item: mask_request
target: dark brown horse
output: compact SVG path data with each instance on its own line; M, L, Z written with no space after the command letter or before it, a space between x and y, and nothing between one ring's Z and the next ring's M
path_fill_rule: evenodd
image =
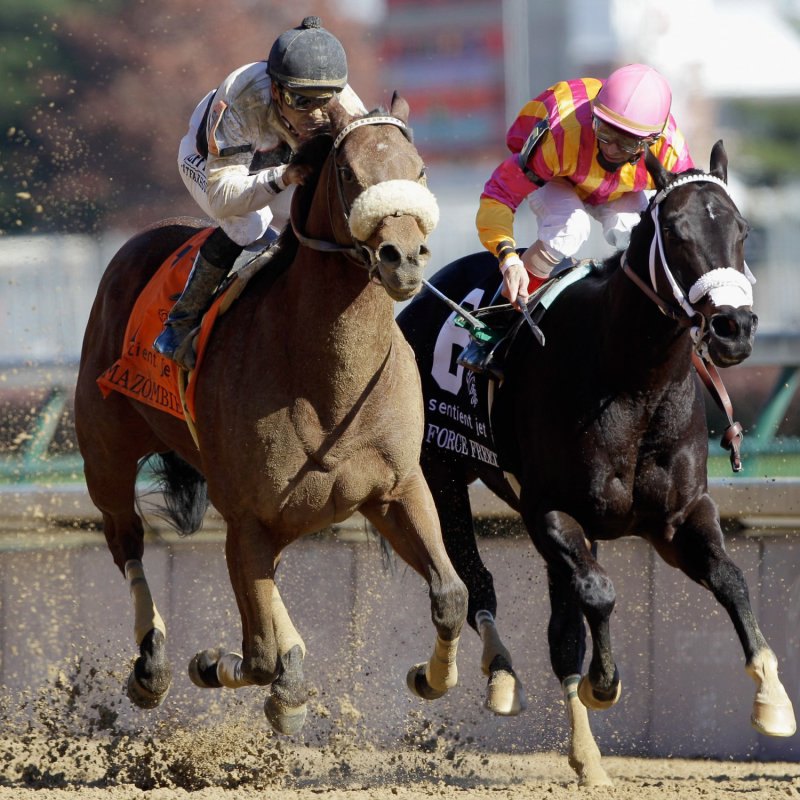
M658 189L626 249L566 288L549 305L539 324L546 340L542 347L524 324L506 354L505 379L496 387L490 418L493 440L477 441L482 425L474 411L487 389L487 378L466 374L455 362L468 334L453 324L454 314L429 291L413 301L398 320L415 351L423 378L427 423L422 464L441 517L446 548L470 592L468 620L484 640L482 665L489 678L487 706L498 714L516 714L525 706L524 693L495 624L497 604L491 575L480 558L473 530L467 485L478 478L520 513L535 546L546 562L551 606L548 635L552 667L563 688L571 725L570 762L584 783L607 783L585 709L606 709L619 700L621 685L611 646L609 619L615 604L614 585L597 560L593 543L633 534L647 539L664 559L710 591L729 614L744 651L747 671L758 685L751 721L760 733L789 736L796 730L792 705L778 678L777 661L754 619L743 574L726 553L717 509L707 490L708 433L701 388L691 364L693 348L720 367L738 363L750 355L756 324L743 247L748 227L726 190L727 161L721 141L712 150L710 172L670 173L648 154L647 165ZM451 299L475 307L492 295L499 282L495 259L487 253L466 257L438 271L431 283ZM584 675L585 619L592 635L592 655ZM468 423L457 432L456 420Z
M294 197L292 221L269 268L256 275L231 310L219 319L196 381L196 427L199 450L183 421L114 392L104 400L94 381L122 352L126 321L139 292L166 257L201 227L200 221L165 221L135 236L113 257L99 286L85 336L76 395L76 425L90 496L103 515L105 537L115 563L127 578L135 605L135 635L141 651L127 684L130 699L144 708L160 704L172 678L165 654L165 627L148 590L143 568L143 524L134 507L137 464L152 453L163 453L174 484L189 494L205 478L209 497L227 524L226 559L242 622L242 654L206 649L189 664L192 681L204 687L272 685L264 709L276 731L295 733L305 720L307 693L302 671L305 648L280 599L274 578L282 550L296 538L344 520L359 510L429 584L436 643L429 662L412 667L407 683L420 697L437 698L457 683L456 647L466 613L467 593L445 553L435 508L418 463L423 422L420 386L413 354L393 320L393 300L407 299L418 292L428 255L426 238L439 216L435 201L425 186L424 167L406 128L408 105L396 95L389 115L377 113L351 120L340 107L331 111L333 134L318 136L296 158L314 167L313 177ZM176 515L176 524L191 528L190 515Z

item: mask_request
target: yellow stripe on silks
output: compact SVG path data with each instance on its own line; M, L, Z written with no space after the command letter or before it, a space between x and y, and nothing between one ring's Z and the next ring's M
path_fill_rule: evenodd
M498 246L504 242L510 242L512 246L516 247L514 236L514 213L509 207L494 199L482 196L476 218L476 224L480 241L488 251L496 255Z
M141 561L137 560L128 560L125 565L125 574L129 587L130 594L133 600L135 613L134 630L136 644L140 645L146 635L153 629L159 630L166 638L166 630L165 625L155 605L146 579Z
M436 642L433 655L426 665L425 676L430 687L437 691L448 690L457 685L458 673L456 660L458 647L459 637L449 642L442 639L437 635Z

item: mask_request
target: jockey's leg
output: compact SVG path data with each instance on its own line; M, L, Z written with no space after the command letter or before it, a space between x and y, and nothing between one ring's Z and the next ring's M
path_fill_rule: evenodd
M195 367L195 353L188 336L198 325L213 296L215 290L230 270L243 247L229 238L222 228L216 228L201 247L182 293L172 308L161 332L154 342L154 349L163 355L173 359L187 370Z

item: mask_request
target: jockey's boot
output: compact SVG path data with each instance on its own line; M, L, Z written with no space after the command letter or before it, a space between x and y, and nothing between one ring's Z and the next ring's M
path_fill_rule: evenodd
M502 380L502 365L498 364L496 350L497 342L482 342L472 338L469 343L457 358L457 364L478 374L488 373L498 380ZM542 285L546 279L531 275L528 288L529 293L532 293ZM501 283L489 305L494 305L501 296L503 284Z
M197 255L186 284L180 296L172 308L161 332L152 345L156 351L173 360L185 369L190 370L195 366L196 358L190 334L199 324L216 288L229 271L230 267L219 267L208 261L200 250Z

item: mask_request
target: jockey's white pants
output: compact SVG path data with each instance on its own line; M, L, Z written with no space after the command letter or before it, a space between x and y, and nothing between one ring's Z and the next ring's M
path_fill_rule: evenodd
M189 192L206 217L222 228L232 241L245 247L262 238L270 227L277 233L288 223L293 186L281 193L268 207L241 215L220 218L215 216L210 209L207 197L206 159L196 150L197 132L210 97L210 92L200 102L191 116L188 130L180 143L178 155L178 166L181 177Z
M627 247L632 229L639 222L641 213L647 207L648 199L644 191L627 193L618 199L599 206L585 204L577 195L572 185L565 181L552 180L529 196L528 203L538 222L538 239L544 244L551 255L559 259L573 257L589 238L591 229L591 217L601 223L605 240L617 250Z

